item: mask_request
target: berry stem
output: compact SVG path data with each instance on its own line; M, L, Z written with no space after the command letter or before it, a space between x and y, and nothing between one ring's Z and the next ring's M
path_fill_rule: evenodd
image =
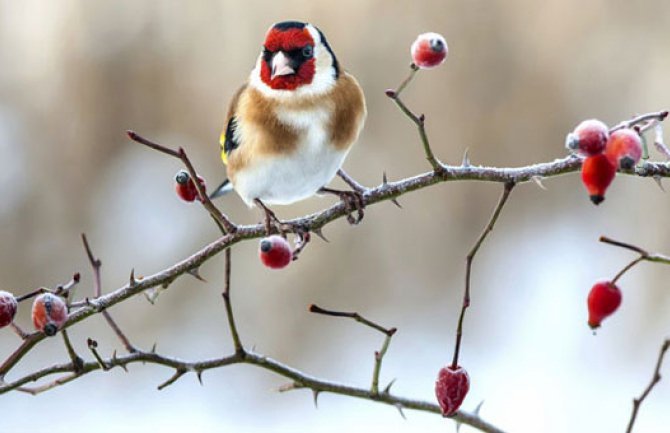
M465 287L462 306L458 322L456 334L456 341L453 358L451 366L453 369L457 368L462 337L463 323L466 309L470 306L471 271L473 259L486 238L493 228L511 192L515 185L512 181L504 184L504 189L494 210L486 226L480 235L478 239L466 257L466 266Z
M416 74L419 70L419 67L413 63L410 66L410 72L408 76L403 81L394 92L395 97L397 98L402 92L411 82L414 78Z
M611 281L612 284L616 284L617 281L629 270L642 261L646 260L646 256L641 256L632 261L628 264L620 271L615 276Z

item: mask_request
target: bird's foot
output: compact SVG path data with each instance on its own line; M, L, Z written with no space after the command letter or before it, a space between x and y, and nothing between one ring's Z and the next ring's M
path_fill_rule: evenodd
M356 225L361 222L364 216L365 201L362 193L358 191L343 191L322 187L319 192L337 195L342 201L345 207L345 210L347 214L347 221L352 225ZM355 210L357 214L355 218L353 214Z
M310 240L304 241L305 237L309 238L309 230L305 227L303 225L280 220L273 211L266 206L261 200L255 199L254 201L263 211L265 215L264 222L266 233L269 236L275 232L285 238L287 233L295 233L299 238L299 244L307 243Z

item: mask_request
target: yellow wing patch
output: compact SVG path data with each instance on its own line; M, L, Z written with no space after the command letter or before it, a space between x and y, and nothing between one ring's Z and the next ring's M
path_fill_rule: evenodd
M222 131L220 135L219 144L220 142L221 150L221 158L224 165L228 165L227 155L225 149L225 142L226 138L225 131Z

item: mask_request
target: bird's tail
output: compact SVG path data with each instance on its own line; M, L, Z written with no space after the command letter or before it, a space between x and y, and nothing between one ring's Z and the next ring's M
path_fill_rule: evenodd
M211 192L209 196L210 200L212 200L222 196L232 191L233 190L233 186L229 179L225 179L213 192Z

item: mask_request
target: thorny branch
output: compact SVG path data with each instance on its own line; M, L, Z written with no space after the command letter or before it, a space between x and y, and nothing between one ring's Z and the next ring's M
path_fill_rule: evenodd
M246 349L242 345L234 318L230 294L231 247L242 241L264 236L267 232L263 224L249 225L236 225L212 203L200 183L195 181L199 199L224 235L190 256L155 274L136 281L133 270L129 283L107 294L102 293L100 274L101 262L93 256L86 237L82 236L84 245L95 276L95 298L70 303L71 313L62 331L71 358L69 363L53 365L23 376L13 381L5 381L6 376L26 354L46 337L40 332L27 333L15 328L22 340L20 345L0 366L0 395L16 389L37 394L64 384L96 370L108 370L117 366L126 369L129 364L140 362L158 364L174 369L174 374L157 388L162 389L172 384L186 374L194 372L199 380L203 371L235 364L248 364L274 372L293 381L292 389L310 388L316 397L321 391L370 400L394 406L401 411L405 408L441 414L441 410L437 404L391 395L390 390L391 382L381 393L378 386L381 363L396 328L387 329L354 313L342 313L311 306L310 311L327 315L352 318L385 334L386 338L380 351L375 353L375 362L371 387L366 389L323 380L304 373L273 359ZM155 348L148 352L135 348L105 310L131 297L160 286L167 287L177 278L185 274L199 276L198 269L205 262L225 249L225 286L222 294L235 351L232 355L201 361L186 361L156 353ZM453 363L457 363L464 313L469 303L470 273L472 259L492 228L513 187L518 184L573 172L580 168L582 159L574 155L549 162L516 168L473 166L466 158L460 166L441 163L433 154L425 128L425 115L417 115L408 108L400 98L401 93L412 80L418 69L412 64L410 75L397 89L387 91L387 95L417 127L426 157L434 170L394 182L388 182L384 173L382 185L370 188L361 185L342 171L338 174L354 189L361 194L367 207L387 200L397 204L396 197L446 181L471 180L504 183L504 191L491 219L467 258L465 295L460 317ZM94 361L83 361L71 349L66 329L98 313L102 313L129 353L118 357L115 352L106 360L98 351L96 342L89 338L88 345ZM322 227L348 214L347 204L340 202L319 212L285 222L294 234L301 235L309 231L321 235ZM197 173L184 149L174 150L145 138L132 131L126 131L130 139L182 161L193 179L197 179ZM670 176L670 163L655 163L646 161L627 173L657 179ZM644 114L622 123L611 130L639 125L641 130L653 127L667 116L667 111ZM456 422L466 424L485 432L502 432L498 428L482 420L477 413L458 412L453 418ZM31 389L24 385L57 374L65 374L50 382ZM670 259L638 251L646 261L665 261ZM654 385L653 381L636 405L635 411ZM37 295L38 291L20 298L24 299ZM66 296L70 289L61 287ZM666 346L659 358L659 367Z
M395 199L399 196L443 182L469 180L489 182L521 184L537 178L548 178L577 171L581 165L581 159L572 155L555 161L514 168L502 168L468 165L455 166L443 164L443 170L432 171L397 181L385 182L376 187L366 188L363 194L367 206ZM252 225L234 225L234 230L205 246L188 257L163 270L139 280L132 279L123 286L109 293L96 298L72 303L73 311L63 328L67 328L146 290L161 286L167 286L177 278L195 269L222 251L242 241L265 236L266 232L263 223ZM300 227L313 232L319 232L325 225L346 215L346 209L343 203L339 202L323 210L300 218L287 221L291 227ZM0 366L0 378L4 377L33 347L46 337L40 333L34 332L27 335L20 345ZM670 177L670 163L652 162L645 162L630 173L642 177ZM659 118L667 112L649 113L649 116ZM0 386L0 393L8 391L12 385ZM141 142L142 138L134 133L134 140ZM169 149L163 153L172 154Z

